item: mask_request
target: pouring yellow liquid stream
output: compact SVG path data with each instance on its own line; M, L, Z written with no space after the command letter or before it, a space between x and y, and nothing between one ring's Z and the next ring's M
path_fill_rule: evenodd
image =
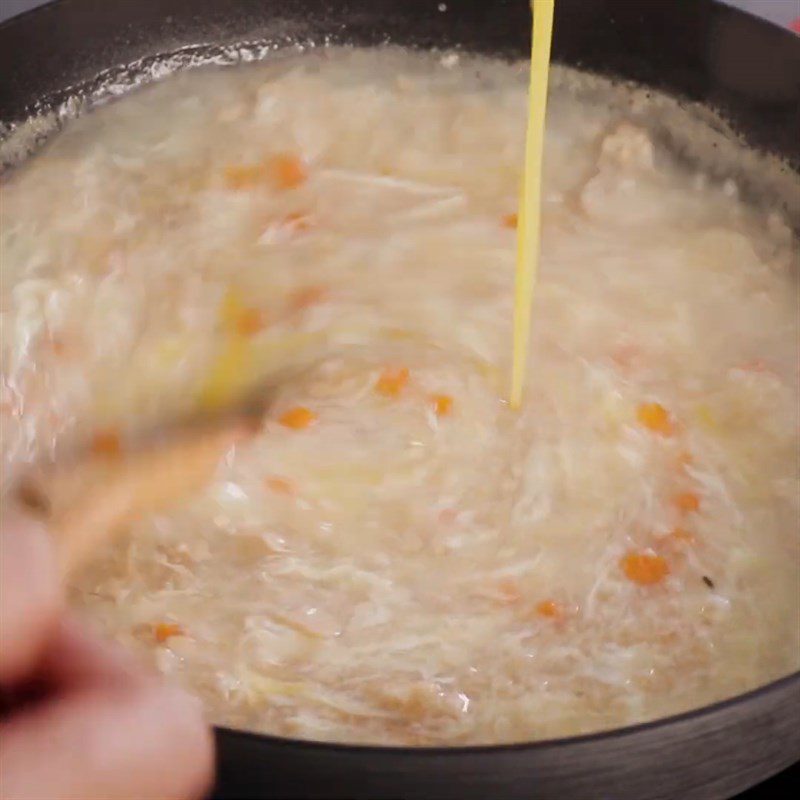
M533 297L539 258L541 226L541 186L543 146L550 58L555 0L531 0L533 24L531 57L528 119L523 176L518 214L518 231L514 306L512 372L510 404L516 410L521 406L528 355Z

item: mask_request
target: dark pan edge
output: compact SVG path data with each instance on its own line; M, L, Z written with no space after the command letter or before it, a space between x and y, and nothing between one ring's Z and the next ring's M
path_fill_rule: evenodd
M213 729L221 735L270 741L273 745L313 749L338 750L400 754L465 755L502 751L509 752L558 747L621 738L702 718L744 704L755 702L764 697L787 687L796 685L800 689L800 670L759 687L714 703L669 716L616 728L606 729L591 733L565 737L492 745L475 745L419 747L365 744L351 744L290 738L215 725Z

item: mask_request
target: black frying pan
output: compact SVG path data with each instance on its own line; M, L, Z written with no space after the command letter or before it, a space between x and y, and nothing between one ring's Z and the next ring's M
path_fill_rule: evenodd
M728 798L800 759L800 672L775 683L729 701L666 720L588 736L512 746L435 749L382 748L308 743L218 729L219 760L218 798L410 798L614 800L660 798ZM445 0L447 11L440 11L438 0L62 0L0 25L0 121L8 123L64 98L66 89L84 83L91 94L99 72L190 45L205 47L264 38L284 42L300 40L374 44L386 41L419 47L459 46L480 53L518 57L527 53L529 28L526 0ZM557 0L555 59L606 74L623 76L720 109L752 145L783 155L793 171L800 167L800 38L708 0Z

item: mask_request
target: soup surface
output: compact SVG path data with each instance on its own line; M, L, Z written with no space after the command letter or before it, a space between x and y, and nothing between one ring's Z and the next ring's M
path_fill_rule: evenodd
M39 154L2 181L2 450L5 492L31 462L56 460L82 446L113 455L163 419L223 405L288 364L309 365L284 383L258 437L228 453L212 484L172 512L142 521L74 581L73 603L107 631L202 697L215 723L322 740L424 744L492 743L569 735L661 717L743 692L798 668L798 322L796 244L779 216L743 206L732 181L720 185L676 163L624 109L574 96L568 80L553 91L546 140L543 239L527 395L520 413L508 409L516 208L525 123L526 66L386 51L328 50L233 68L208 68L175 76L72 122Z

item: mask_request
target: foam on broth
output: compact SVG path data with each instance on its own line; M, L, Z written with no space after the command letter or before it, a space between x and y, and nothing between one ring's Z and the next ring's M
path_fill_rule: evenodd
M507 218L516 208L525 124L525 66L400 52L331 50L261 64L180 74L75 121L2 184L2 451L6 489L30 461L54 459L87 442L122 444L155 422L214 401L223 385L241 388L302 357L318 366L285 387L257 442L230 453L212 485L174 512L143 521L72 586L73 603L106 630L202 697L215 723L322 740L424 744L490 743L569 735L660 717L740 693L798 668L798 333L796 242L779 216L744 206L733 182L719 184L677 163L627 111L562 80L551 96L546 144L542 255L527 396L519 414L506 407L516 235Z

